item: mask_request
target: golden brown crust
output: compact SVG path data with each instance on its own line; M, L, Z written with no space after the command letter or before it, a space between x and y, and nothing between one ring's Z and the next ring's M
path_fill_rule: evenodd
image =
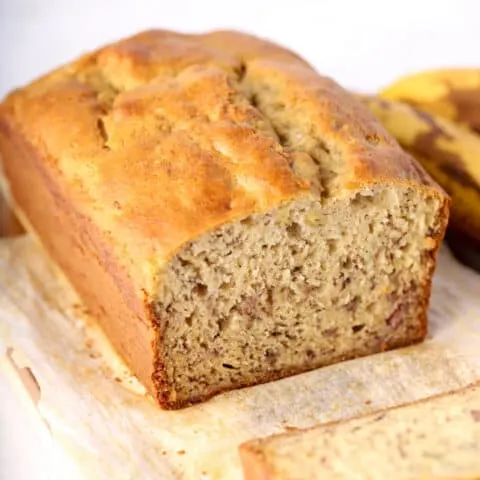
M61 265L103 325L113 342L155 396L164 381L159 344L159 324L150 307L163 265L183 244L222 224L258 212L267 211L292 198L316 194L307 181L298 177L292 168L293 151L283 145L269 121L248 96L249 85L266 84L279 91L285 104L300 107L303 119L316 128L326 146L341 162L337 195L380 182L393 186L409 184L448 200L376 121L363 105L329 79L319 76L307 63L289 51L260 39L235 32L218 32L195 36L155 30L143 33L93 52L13 93L0 105L0 149L14 197L40 234L55 260ZM94 292L86 276L88 271L100 279ZM76 235L91 249L80 253ZM23 174L16 166L21 159ZM36 185L30 192L29 182ZM101 299L110 298L104 306ZM159 398L165 407L167 399Z
M301 58L287 50L264 40L237 32L214 32L199 38L203 43L222 51L239 57L247 70L245 75L250 82L267 80L270 88L275 88L281 91L283 103L287 105L301 105L303 114L322 134L324 143L341 156L345 163L342 182L345 188L356 188L379 181L401 182L407 180L439 188L423 170L417 166L367 109L330 78L321 76Z
M345 163L342 182L347 189L378 181L397 182L404 180L422 181L411 161L364 107L329 79L321 77L300 58L281 48L255 38L232 32L222 32L196 37L161 31L150 31L101 49L9 96L0 113L28 138L30 143L43 152L66 183L77 207L107 232L113 232L109 241L118 261L134 258L142 261L124 265L138 289L153 292L155 273L160 265L185 242L221 224L254 212L268 210L282 202L308 192L308 186L298 178L290 167L290 155L270 133L261 127L262 115L236 87L242 76L248 75L249 81L268 78L269 84L281 89L286 104L301 104L305 115L323 132L325 143L335 148Z
M4 198L0 190L0 237L6 237L19 235L24 232L24 230L21 224L16 217L13 211Z
M33 86L16 92L6 100L1 113L51 160L51 164L69 185L69 193L82 212L104 228L104 232L116 232L109 241L117 259L135 258L141 261L124 265L138 288L153 292L155 272L162 262L183 243L215 226L258 210L267 210L307 190L307 186L292 174L287 156L273 138L256 129L259 113L231 86L241 65L240 59L204 47L192 38L164 32L149 32L105 48L36 82Z
M3 165L13 199L30 223L24 227L32 227L41 239L44 247L64 272L124 359L135 368L135 373L146 387L155 395L155 388L152 380L154 364L154 350L152 346L155 339L155 333L151 326L151 320L144 306L144 299L135 296L126 276L115 264L96 225L88 218L81 216L56 180L45 167L46 160L25 140L0 119L0 143Z

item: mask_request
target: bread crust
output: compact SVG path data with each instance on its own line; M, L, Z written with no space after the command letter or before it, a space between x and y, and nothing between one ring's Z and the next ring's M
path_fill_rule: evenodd
M154 29L102 48L10 94L0 106L0 151L13 198L40 236L51 256L62 268L128 364L164 408L178 408L184 405L168 397L161 351L163 320L156 317L152 305L163 267L185 243L224 224L255 213L268 211L287 201L314 193L309 184L292 170L292 153L282 142L242 88L245 84L267 78L270 84L282 90L285 103L301 104L306 117L321 130L327 147L333 148L344 163L335 196L380 183L395 188L406 184L431 193L443 202L443 228L434 234L436 252L443 236L448 214L448 197L398 145L361 103L328 78L322 77L297 55L261 39L236 32L215 32L203 35L187 35ZM431 284L425 286L424 303L427 307Z

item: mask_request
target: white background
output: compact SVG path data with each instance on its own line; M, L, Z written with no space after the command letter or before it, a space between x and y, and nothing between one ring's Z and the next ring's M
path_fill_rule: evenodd
M238 0L234 2L205 0L0 0L0 96L20 85L92 48L146 28L165 28L186 31L201 31L216 28L237 28L273 39L299 52L323 73L333 77L346 87L372 93L399 76L422 69L459 66L480 66L480 2L476 0L441 1L403 0L396 1L380 0L296 0L286 1ZM0 369L0 480L67 479L60 459L32 415L28 404L20 402L16 380Z

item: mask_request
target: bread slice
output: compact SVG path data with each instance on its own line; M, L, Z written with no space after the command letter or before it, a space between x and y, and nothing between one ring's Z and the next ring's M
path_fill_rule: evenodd
M426 313L436 254L447 223L448 199L362 105L331 80L321 76L295 54L255 37L233 32L188 35L151 30L94 52L12 93L0 107L0 153L13 200L138 377L165 408L176 408L206 399L219 392L272 380L348 359L423 340L427 327Z
M329 479L411 480L416 479L429 480L480 479L480 382L459 391L361 417L318 426L308 430L302 430L252 441L241 446L240 451L246 480L304 480Z

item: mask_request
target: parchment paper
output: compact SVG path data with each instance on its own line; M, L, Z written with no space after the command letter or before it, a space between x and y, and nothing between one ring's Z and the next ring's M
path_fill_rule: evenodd
M442 251L434 283L428 340L421 345L343 363L279 381L222 395L201 405L174 412L161 411L114 353L101 332L83 310L75 293L33 240L28 236L0 240L0 334L6 345L12 347L16 359L30 367L41 389L38 409L55 438L71 457L85 479L241 479L241 471L237 450L239 443L255 437L278 433L293 427L306 427L323 422L369 412L462 387L480 378L480 276L457 263L446 249Z

